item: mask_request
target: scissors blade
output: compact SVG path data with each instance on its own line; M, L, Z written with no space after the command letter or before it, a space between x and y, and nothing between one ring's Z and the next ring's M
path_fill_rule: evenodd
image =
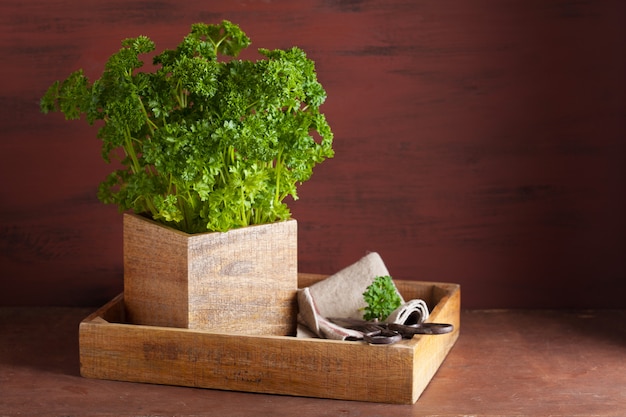
M398 332L388 329L384 323L348 318L329 318L329 320L338 325L347 328L360 332L363 336L363 340L368 343L373 345L388 344L392 344L402 340L403 336Z
M390 323L386 326L391 330L396 331L406 336L411 336L416 334L433 335L446 334L452 332L454 328L453 324L441 323L435 323L423 322L425 323L420 323L408 325L399 324L395 323Z
M401 341L404 337L399 333L385 329L380 332L372 335L364 334L364 340L368 343L373 345L388 344L392 344Z

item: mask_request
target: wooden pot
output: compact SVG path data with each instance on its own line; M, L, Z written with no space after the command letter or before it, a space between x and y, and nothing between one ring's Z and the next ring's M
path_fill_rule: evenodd
M127 318L130 323L137 324L194 329L236 334L273 335L293 335L296 329L297 253L297 222L292 220L263 225L256 225L224 232L188 234L135 214L124 214L124 296Z

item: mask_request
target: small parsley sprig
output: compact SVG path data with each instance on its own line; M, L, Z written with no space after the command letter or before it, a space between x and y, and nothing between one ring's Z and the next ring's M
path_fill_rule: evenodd
M368 286L363 294L363 298L367 305L364 309L364 320L376 320L383 321L396 309L401 305L402 301L390 276L380 276L375 278L373 282Z
M113 171L99 187L98 197L101 201L118 205L121 211L132 210L188 233L229 230L234 228L289 219L292 215L283 200L288 196L297 199L296 186L309 179L315 165L333 156L331 130L319 107L325 100L326 92L317 80L314 64L300 48L271 50L258 49L262 59L255 61L234 59L251 41L237 25L224 21L218 25L195 24L176 49L164 51L153 57L153 67L144 72L140 56L154 52L155 44L146 36L122 40L122 48L108 59L101 77L91 83L80 69L51 86L41 100L41 112L61 111L67 119L78 119L84 116L89 124L99 123L98 137L102 140L102 157L108 162L117 158L123 167Z

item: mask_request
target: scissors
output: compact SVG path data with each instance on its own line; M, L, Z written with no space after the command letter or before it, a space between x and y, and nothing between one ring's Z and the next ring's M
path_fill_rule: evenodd
M393 344L403 339L411 339L415 334L432 335L436 335L449 333L453 331L453 325L444 323L420 323L410 324L386 323L375 321L368 321L350 318L329 318L329 320L338 325L347 328L361 332L363 335L363 340L370 344Z

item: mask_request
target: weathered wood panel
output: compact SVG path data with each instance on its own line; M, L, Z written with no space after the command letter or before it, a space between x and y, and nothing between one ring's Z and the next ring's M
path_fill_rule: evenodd
M122 220L115 208L99 204L94 189L110 168L102 162L94 128L63 121L60 115L42 116L37 102L47 86L80 66L91 76L98 76L105 59L119 48L119 39L144 33L162 47L173 47L195 21L215 22L226 18L241 25L253 40L253 47L302 47L317 64L319 78L330 96L323 108L336 134L336 159L321 164L292 207L299 224L300 271L331 273L353 262L367 251L379 251L395 278L459 282L463 287L465 307L623 307L626 288L626 186L626 85L626 4L619 0L586 2L569 0L383 1L176 1L10 0L0 3L0 52L3 64L0 76L0 167L4 184L0 189L0 304L99 305L122 290Z
M191 235L166 227L137 215L124 214L124 301L128 318L131 323L153 326L175 327L235 334L288 336L296 334L296 294L298 287L297 254L297 220L291 220L237 229L224 233L206 233Z

